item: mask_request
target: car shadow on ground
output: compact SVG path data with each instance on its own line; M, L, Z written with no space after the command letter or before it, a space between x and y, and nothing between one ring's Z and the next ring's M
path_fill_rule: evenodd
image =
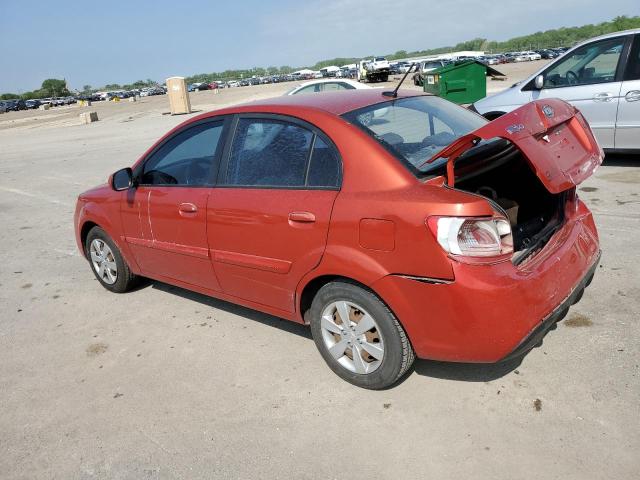
M508 361L492 364L478 364L464 363L444 362L416 359L413 369L418 375L441 379L469 382L486 382L498 379L507 375L519 367L524 357L519 357Z
M147 286L168 293L176 295L195 302L258 322L284 331L288 333L292 333L308 339L312 340L310 329L304 325L290 321L228 302L195 292L150 279L139 287L144 288Z
M411 369L420 376L457 381L472 382L486 382L500 378L512 372L521 364L523 357L518 357L506 362L491 364L478 364L445 362L417 359ZM200 304L259 322L265 325L312 340L310 329L306 326L228 302L154 280L149 280L142 283L138 288L142 289L148 287L181 297ZM405 375L395 386L405 381L410 375ZM309 346L315 349L315 344Z
M637 168L640 164L640 154L626 154L606 153L603 163L604 166L631 167Z

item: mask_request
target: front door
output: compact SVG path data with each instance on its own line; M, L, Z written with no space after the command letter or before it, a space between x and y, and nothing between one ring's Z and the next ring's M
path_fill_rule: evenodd
M152 277L179 281L213 290L221 290L209 257L206 216L208 199L217 169L217 149L223 129L223 121L210 121L187 127L172 136L155 150L134 173L138 187L129 191L123 201L121 212L126 241L130 246L143 273Z
M228 150L217 188L213 190L208 200L208 235L214 267L223 291L236 297L290 312L295 311L295 289L302 277L319 263L324 252L332 208L340 185L340 161L336 149L327 138L308 125L287 118L263 115L259 117L242 116L238 119L232 144Z
M543 88L538 91L533 91L532 100L551 98L559 98L570 103L579 109L588 121L600 145L604 148L614 148L615 126L621 86L620 58L628 37L624 36L589 43L567 54L566 57L556 62L543 74L544 78Z

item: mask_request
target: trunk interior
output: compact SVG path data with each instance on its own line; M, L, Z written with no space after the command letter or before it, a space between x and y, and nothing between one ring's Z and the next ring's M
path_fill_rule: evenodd
M543 247L551 236L563 222L566 193L552 194L542 184L519 150L509 142L502 140L497 140L482 144L461 156L456 163L455 170L456 174L455 188L461 190L484 196L502 208L510 219L513 233L514 247L514 263L520 262Z

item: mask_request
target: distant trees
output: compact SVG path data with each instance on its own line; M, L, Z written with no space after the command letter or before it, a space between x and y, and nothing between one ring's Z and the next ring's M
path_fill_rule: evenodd
M47 79L43 81L40 91L42 92L46 92L46 97L60 97L69 96L70 94L69 90L67 89L66 80L54 79Z

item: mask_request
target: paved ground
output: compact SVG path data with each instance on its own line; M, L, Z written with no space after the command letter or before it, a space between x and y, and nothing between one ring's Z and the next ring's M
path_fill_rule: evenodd
M633 479L640 470L639 300L640 158L610 158L579 192L595 212L602 239L603 263L585 297L544 341L519 364L480 366L418 361L412 374L396 388L380 392L360 390L340 380L324 365L305 327L155 282L130 294L114 295L101 288L75 247L71 220L77 193L106 179L110 172L133 162L155 138L185 118L162 115L168 109L166 98L158 97L135 104L97 106L102 121L91 125L74 125L78 109L49 121L29 120L8 127L5 122L24 116L0 117L0 270L0 479L384 478L597 479ZM236 100L236 95L259 96L268 91L246 88L215 95L206 91L193 97L197 109Z

